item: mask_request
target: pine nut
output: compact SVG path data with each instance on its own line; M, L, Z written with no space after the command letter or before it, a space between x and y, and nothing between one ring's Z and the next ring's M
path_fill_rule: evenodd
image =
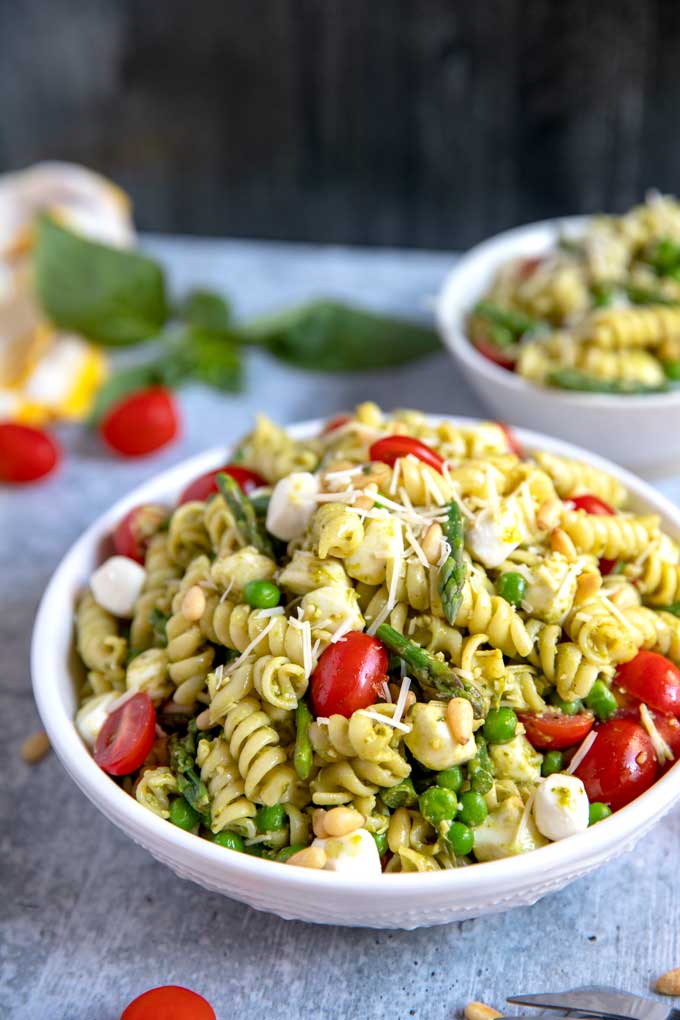
M581 603L591 598L598 592L602 585L602 580L600 576L593 572L587 572L578 576L575 602Z
M496 1020L503 1015L493 1008L484 1003L474 1001L467 1004L464 1011L465 1020Z
M380 488L385 488L390 482L392 475L392 469L386 464L382 462L374 462L370 464L369 477L370 481L375 483Z
M373 507L378 490L378 486L374 483L370 483L363 491L362 495L358 496L355 500L352 506L358 509L364 509L369 510Z
M539 528L543 531L549 531L556 527L560 519L562 507L560 501L555 498L551 498L544 501L538 508L536 516L536 520Z
M306 868L319 870L324 869L327 859L326 853L322 847L309 846L292 855L287 862L288 864Z
M664 995L676 996L680 996L680 968L675 968L660 976L656 983L655 989L657 993Z
M206 730L211 728L210 713L210 708L205 708L196 718L196 725L199 730Z
M363 815L355 809L347 807L340 806L331 809L327 812L324 820L324 824L327 834L332 837L340 837L348 834L360 828L364 823L365 819Z
M312 813L312 826L315 836L319 838L324 838L328 835L325 824L325 819L327 812L323 809L319 808Z
M463 698L453 698L448 703L446 710L446 721L453 740L462 745L466 744L471 738L473 731L474 715L472 707L469 701Z
M39 731L26 739L23 743L21 749L21 756L27 764L35 764L47 755L51 747L49 739L45 731Z
M441 526L438 522L434 522L429 527L421 543L421 547L428 561L432 565L437 564L441 556L443 533Z
M189 621L194 622L200 619L204 612L206 607L206 600L205 595L202 589L199 585L193 585L184 595L181 605L181 614Z
M577 559L577 553L573 542L569 536L560 528L554 528L550 536L550 541L551 551L563 554L568 561L573 562Z

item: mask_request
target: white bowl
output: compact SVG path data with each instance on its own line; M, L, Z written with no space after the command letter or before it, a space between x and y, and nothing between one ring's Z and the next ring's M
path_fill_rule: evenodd
M561 233L577 233L587 224L587 217L572 217L534 223L499 234L475 247L458 261L448 275L437 298L436 317L443 341L453 354L469 382L497 419L557 435L571 442L581 445L647 476L653 476L680 469L680 390L666 393L632 396L580 393L539 386L494 364L478 352L467 337L466 320L471 310L488 290L502 264L513 258L538 256L552 248Z
M169 824L138 804L98 768L79 736L73 722L76 706L74 683L73 608L76 599L100 559L100 552L115 524L127 510L143 501L172 502L191 479L225 462L225 449L217 448L194 457L152 479L115 504L88 529L65 556L48 585L37 614L32 641L31 662L34 692L41 718L58 758L85 795L116 825L179 876L190 879L204 887L283 917L330 924L407 929L465 919L530 904L633 847L680 797L680 768L674 768L636 801L584 833L521 856L450 871L421 874L385 875L375 882L287 866L227 850ZM637 478L589 453L553 439L519 429L518 436L526 450L543 449L581 459L611 472L629 489L634 507L659 513L668 532L680 540L680 513L671 503ZM297 425L290 431L301 438L320 430L320 421ZM475 425L474 419L452 419L456 424Z

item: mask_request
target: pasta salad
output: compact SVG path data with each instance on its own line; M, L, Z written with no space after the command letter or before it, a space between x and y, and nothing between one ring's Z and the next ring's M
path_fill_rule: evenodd
M475 307L468 321L471 341L486 358L536 384L572 390L619 394L642 394L667 390L680 380L680 204L676 199L655 194L623 216L593 216L579 236L563 236L552 250L537 258L515 258L502 265L490 290Z
M262 416L228 464L191 482L174 508L148 504L129 511L113 532L115 554L96 569L76 608L76 644L85 672L75 724L102 769L156 816L228 849L294 865L364 876L449 869L522 853L585 830L645 791L680 752L680 568L678 547L660 528L658 516L629 512L623 485L596 467L547 452L523 453L508 428L492 422L464 428L407 410L387 416L371 402L327 423L320 434L300 441Z

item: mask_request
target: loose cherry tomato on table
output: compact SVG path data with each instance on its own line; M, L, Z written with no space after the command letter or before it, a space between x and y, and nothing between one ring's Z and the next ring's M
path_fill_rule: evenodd
M115 552L119 555L127 557L140 563L144 562L145 551L150 537L168 516L168 509L158 504L143 504L130 510L119 522L114 531L112 537Z
M538 750L562 750L579 743L585 738L592 728L594 723L594 716L590 713L580 713L569 716L555 713L527 714L521 713L518 717L525 727L527 740Z
M586 493L578 496L569 497L575 508L580 509L591 515L616 515L615 509L598 497L591 494ZM618 561L602 558L599 561L600 573L605 576L611 573Z
M669 660L659 653L641 649L631 661L619 665L615 679L615 684L621 687L629 694L665 715L680 715L680 670Z
M217 475L221 473L225 473L232 477L246 494L267 484L266 480L256 472L236 464L229 464L199 476L184 489L178 501L180 505L189 501L197 500L204 501L211 495L218 492Z
M329 419L324 426L322 430L322 435L328 434L340 428L352 420L350 414L341 413Z
M474 345L478 352L488 360L502 368L510 371L514 371L515 365L515 359L510 353L492 343L491 341L484 338L480 338L474 341Z
M138 391L117 403L110 409L100 423L100 432L107 445L116 452L131 457L146 455L159 449L175 439L179 430L179 415L173 396L166 388L157 386Z
M375 703L380 683L385 680L388 666L388 657L385 648L378 639L362 632L354 631L327 647L320 657L310 681L312 702L315 714L323 717L339 714L349 718L353 712Z
M524 459L524 452L511 428L507 423L501 422L496 422L505 435L509 452L516 456L520 459Z
M184 987L171 985L148 990L131 1002L122 1013L121 1020L216 1020L216 1014L208 1002L200 995Z
M650 737L640 724L630 719L617 717L598 727L596 739L585 757L576 770L575 775L583 781L590 802L602 802L607 804L615 811L623 807L647 790L655 781L658 769L656 756Z
M109 715L103 725L96 740L94 751L95 762L108 774L119 776L129 775L142 765L151 751L155 738L156 713L149 695L144 692L137 692Z
M435 451L420 441L411 437L400 435L390 435L376 441L370 446L369 453L371 461L379 461L393 466L398 459L411 455L417 458L440 473L442 472L444 462L442 457Z
M57 466L61 458L60 448L55 440L45 431L24 425L8 422L0 423L0 482L26 483L38 480L50 474Z

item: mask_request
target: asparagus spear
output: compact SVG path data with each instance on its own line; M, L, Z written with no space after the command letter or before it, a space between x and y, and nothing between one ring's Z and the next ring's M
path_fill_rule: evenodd
M476 736L477 748L477 755L467 764L467 774L472 790L482 794L488 793L493 784L493 767L489 756L485 738L480 733Z
M311 772L313 752L309 734L309 726L312 720L312 716L305 702L301 700L298 703L296 711L296 738L293 759L294 768L300 779L304 780L308 779Z
M432 689L443 698L463 697L470 701L477 719L484 716L484 706L482 694L472 682L463 680L444 662L388 625L383 623L376 631L376 635L386 648L400 657L406 664L422 687Z
M216 478L221 493L233 515L237 526L240 530L244 539L248 545L252 545L265 555L274 558L274 550L269 537L263 525L258 521L257 516L251 502L234 479L223 473L219 473Z
M402 807L409 807L414 805L417 800L417 794L413 783L410 778L404 778L396 786L381 790L381 798L384 804L392 810Z
M522 313L505 309L489 301L480 301L473 310L475 315L509 332L513 340L517 340L526 333L539 329L545 325L541 320L535 319Z
M630 395L663 392L668 388L665 384L651 385L631 381L615 380L602 380L594 376L575 369L567 368L555 370L549 374L548 381L550 385L569 390L598 393L613 394L625 394Z
M447 521L444 525L444 536L450 548L450 552L440 569L439 576L439 592L445 616L450 624L454 625L461 603L466 571L463 555L464 543L464 526L461 512L457 503L453 500L448 507Z
M180 738L178 734L172 734L169 744L170 765L177 778L178 789L187 801L199 814L204 825L209 826L210 822L210 807L207 787L196 770L195 763L195 721L193 720L185 737Z

